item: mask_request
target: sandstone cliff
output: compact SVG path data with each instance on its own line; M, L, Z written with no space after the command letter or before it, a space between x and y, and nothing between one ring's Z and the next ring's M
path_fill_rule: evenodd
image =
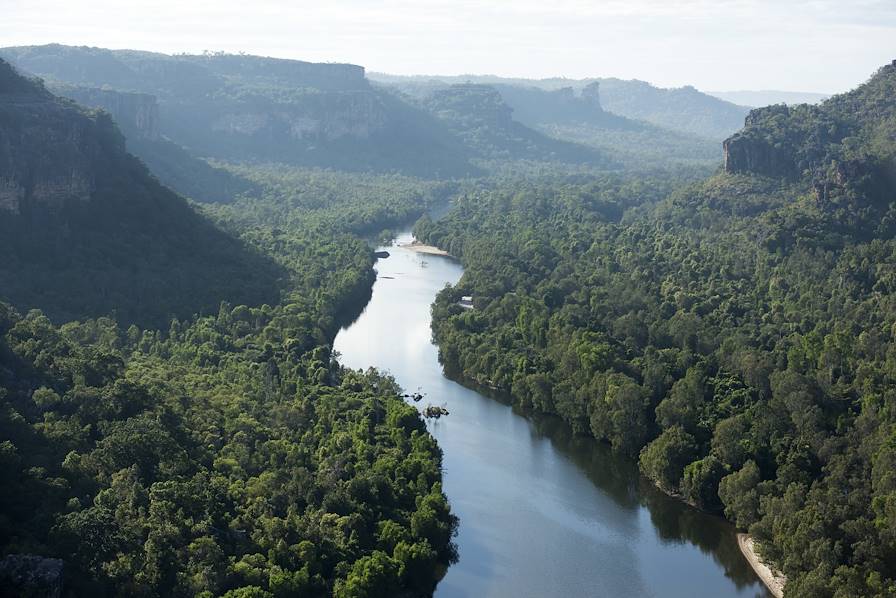
M55 94L71 99L81 105L88 107L102 109L109 113L127 137L137 136L147 139L154 140L160 138L159 106L156 97L150 94L115 91L115 90L63 85L54 85L49 88Z
M797 175L794 151L791 140L782 136L776 138L770 131L762 129L762 124L771 120L786 121L790 115L790 109L785 105L776 105L754 110L746 117L744 129L723 141L724 165L726 172L734 174L749 173L775 177L793 177Z
M89 200L96 186L96 166L110 153L123 153L125 142L105 113L91 114L53 96L38 81L31 81L25 86L7 62L0 61L0 210L18 214L37 208L59 210L69 201L84 202Z
M0 56L8 59L18 68L58 84L151 95L158 99L157 116L146 98L123 94L119 96L79 91L71 93L80 102L110 111L131 141L130 123L145 135L166 138L197 157L236 161L251 160L284 162L352 170L381 170L419 175L466 175L476 170L468 161L468 150L430 115L369 83L361 66L346 64L322 64L254 56L215 54L171 56L145 52L50 45L0 49Z
M124 138L107 112L86 109L49 93L39 81L29 80L16 73L9 64L0 60L0 299L23 310L39 308L57 322L113 314L119 321L166 327L172 314L181 317L217 308L222 300L255 305L276 299L280 269L267 258L250 251L193 210L184 199L161 184L136 157L126 151ZM150 145L162 141L141 140Z

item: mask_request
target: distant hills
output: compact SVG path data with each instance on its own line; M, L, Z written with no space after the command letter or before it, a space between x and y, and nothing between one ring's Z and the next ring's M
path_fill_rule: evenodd
M321 64L238 55L168 55L136 51L50 45L1 49L0 54L24 71L44 78L51 85L62 84L152 95L158 100L159 134L196 156L226 160L272 161L353 170L397 171L430 176L457 176L471 172L467 151L438 120L383 91L371 87L361 66L342 64Z
M723 158L721 142L740 129L749 110L744 104L819 101L824 95L781 92L734 92L706 94L690 86L665 90L641 81L609 78L571 79L519 79L490 76L397 76L366 72L363 67L349 64L322 64L254 56L221 54L171 55L136 51L55 45L3 48L0 54L23 71L43 78L52 92L109 112L127 138L128 149L144 161L162 182L187 197L206 202L226 201L253 188L252 183L216 166L216 162L278 162L351 171L394 172L432 178L478 176L502 164L539 162L597 169L647 169L678 164L714 165Z
M278 162L355 171L395 172L433 178L476 176L500 163L537 161L582 166L593 169L650 168L671 163L716 164L721 158L720 141L740 127L747 110L689 88L666 90L642 82L613 80L518 80L493 77L463 77L445 78L368 76L361 65L323 64L241 55L212 54L171 56L158 53L56 45L2 48L0 54L23 71L43 78L52 91L110 112L128 138L128 147L166 184L185 195L201 201L224 201L252 187L248 182L214 166L213 161ZM504 102L499 121L488 102ZM480 88L462 87L469 79ZM458 103L459 95L471 96Z
M239 55L167 55L133 51L51 45L1 49L0 53L22 70L42 77L63 94L74 88L78 100L109 109L108 105L95 101L110 92L151 95L158 103L158 138L183 147L193 156L231 161L267 161L350 170L390 171L429 177L454 177L481 173L477 160L556 159L602 167L611 163L593 148L562 143L508 121L499 125L513 127L513 133L490 130L492 141L481 145L482 138L463 129L482 117L471 112L462 118L457 109L448 119L438 117L427 106L408 101L393 91L369 84L362 66L339 64L322 64ZM182 161L170 158L148 135L140 134L132 148L172 186L191 195L198 194L184 187L190 177L175 169ZM239 187L239 181L222 181L219 186ZM464 109L477 110L485 106L471 104ZM505 137L505 141L495 145L496 135ZM519 147L510 139L526 139ZM176 148L168 147L168 154L177 154Z
M194 313L216 310L222 299L255 305L277 299L279 269L266 259L255 255L193 211L183 198L161 185L139 160L125 151L125 140L107 113L83 109L73 102L53 95L38 81L26 79L0 59L0 290L3 298L22 308L38 307L60 321L115 313L121 321L164 326L172 315L186 318Z
M735 104L750 107L759 107L776 104L788 104L788 105L805 103L810 104L817 104L829 98L830 94L810 92L801 92L770 90L744 90L740 91L714 92L707 92L708 94Z
M530 127L528 122L516 115L503 90L494 86L471 84L457 84L435 89L420 101L420 105L443 122L483 159L518 159L575 164L580 163L609 167L613 165L612 161L596 149L568 141L552 138Z
M436 76L399 76L376 73L370 73L371 80L397 87L412 95L423 95L433 88L441 85L463 83L473 83L491 85L505 89L510 88L535 89L550 92L569 90L562 93L579 94L598 83L600 104L604 110L628 119L639 120L667 129L712 140L720 140L738 130L743 124L743 119L748 109L701 92L690 86L671 89L659 88L642 81L607 78L567 79L563 78L535 79L508 78L484 75ZM522 108L509 101L510 105L516 110Z
M625 81L617 79L519 79L490 76L398 76L371 72L370 79L391 89L397 89L410 98L424 99L453 84L486 85L496 89L513 112L513 119L555 138L596 148L626 167L639 169L675 163L714 164L721 158L720 142L741 127L748 109L702 93L691 87L665 90L640 81Z

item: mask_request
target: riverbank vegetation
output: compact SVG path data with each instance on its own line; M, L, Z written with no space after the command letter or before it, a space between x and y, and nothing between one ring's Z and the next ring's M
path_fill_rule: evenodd
M359 237L417 217L430 205L435 189L398 177L367 178L273 167L241 170L260 186L259 195L239 197L233 204L199 206L213 222L282 270L282 298L267 304L236 305L223 302L211 314L173 319L163 328L140 327L105 317L56 324L37 310L22 312L0 303L0 454L3 492L0 498L0 544L4 553L29 553L65 559L66 591L75 595L202 596L429 596L440 573L457 557L452 542L456 521L441 490L441 453L416 410L402 400L398 386L389 376L343 370L330 353L338 327L356 315L368 299L374 274L371 247Z
M892 454L896 420L892 414L896 318L888 283L894 273L896 246L891 238L855 239L829 233L828 217L795 185L771 179L723 174L672 192L666 180L610 178L595 183L545 187L531 186L467 194L443 220L421 220L415 229L420 239L459 256L467 269L459 284L440 293L433 310L434 330L446 368L480 384L506 390L520 406L560 415L576 431L592 435L639 459L642 471L666 489L705 509L718 511L755 536L765 556L788 576L787 596L888 596L894 591ZM465 310L456 304L462 295L474 296L474 310Z

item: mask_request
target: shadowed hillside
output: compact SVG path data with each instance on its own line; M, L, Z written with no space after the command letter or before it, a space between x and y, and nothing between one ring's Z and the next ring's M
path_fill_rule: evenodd
M6 62L0 61L0 255L0 296L22 308L39 307L58 321L114 313L123 321L164 326L171 315L188 316L196 312L216 310L222 300L253 304L276 300L278 271L268 260L257 256L194 212L183 199L160 184L141 162L125 151L124 139L106 113L86 111L73 103L53 96L41 84L18 75Z

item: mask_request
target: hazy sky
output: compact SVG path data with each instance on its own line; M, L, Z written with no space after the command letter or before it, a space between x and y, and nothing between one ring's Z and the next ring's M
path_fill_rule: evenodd
M879 66L896 58L896 0L493 0L488 2L463 0L117 0L0 0L0 46L58 43L160 51L168 53L220 50L317 61L353 62L371 70L401 74L492 74L528 77L565 76L569 77L608 76L643 79L662 86L692 85L705 90L771 89L829 92L844 91L863 81Z

